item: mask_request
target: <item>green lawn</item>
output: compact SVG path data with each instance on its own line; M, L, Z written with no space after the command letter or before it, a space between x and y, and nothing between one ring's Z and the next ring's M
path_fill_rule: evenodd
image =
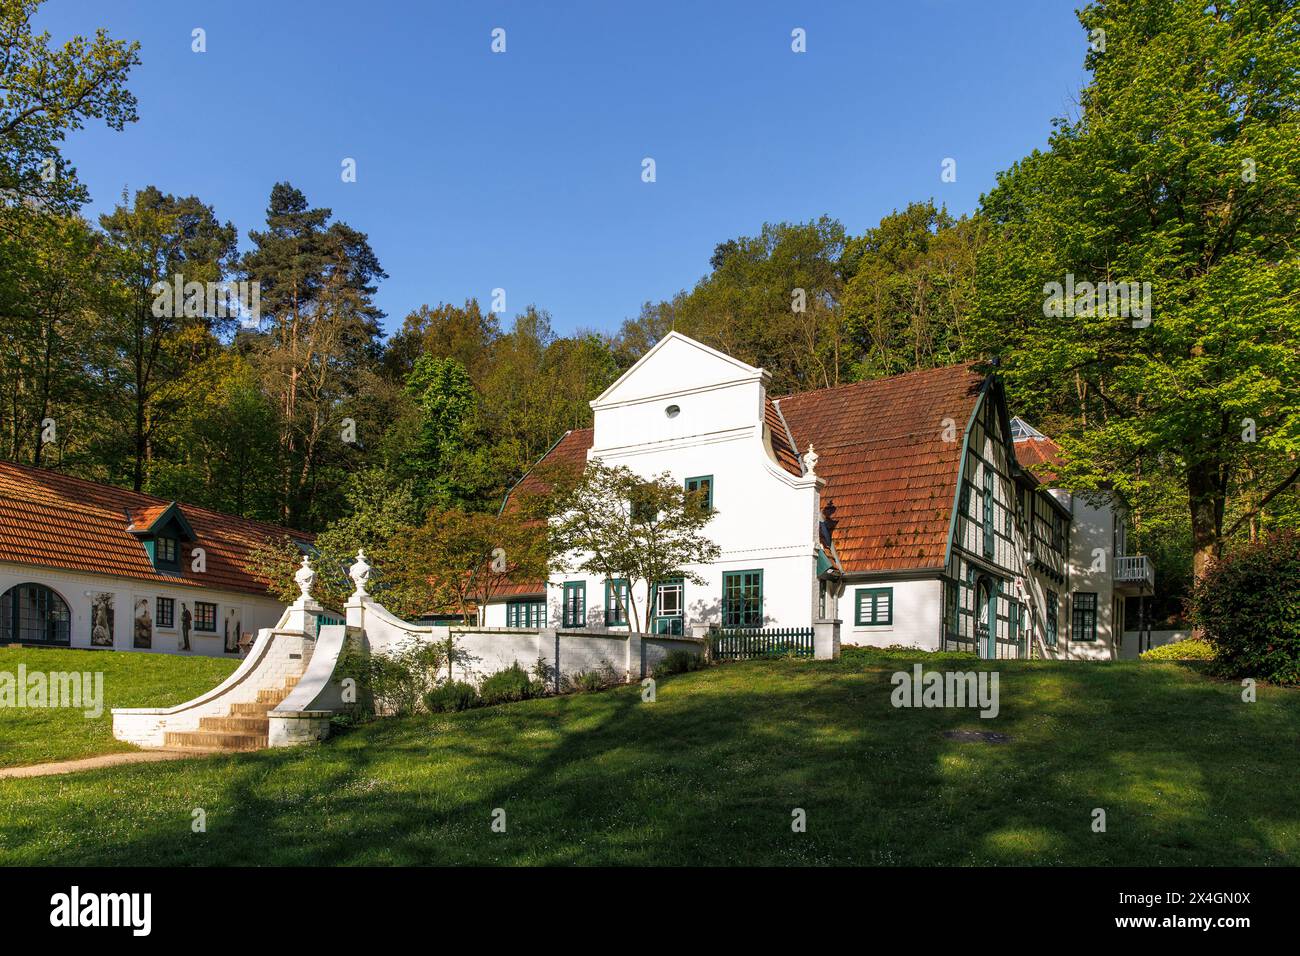
M733 664L660 681L655 703L642 703L639 687L489 708L452 716L384 720L349 732L320 746L117 768L46 779L0 781L0 864L1032 864L1294 864L1300 861L1299 692L1261 687L1257 704L1241 703L1238 685L1210 681L1182 664L1001 662L1001 715L985 721L969 711L893 709L889 674L912 661L850 650L841 662L779 661ZM958 742L943 735L954 728L1010 734L1005 744ZM792 809L807 811L807 833L791 832ZM968 668L985 664L929 658L927 667ZM1092 833L1092 810L1106 809L1107 833ZM493 808L506 810L506 833L491 831ZM206 811L207 833L190 830L195 808Z
M237 667L238 660L135 652L83 651L66 649L0 648L0 671L17 677L20 664L26 665L27 672L87 672L103 674L102 713L94 719L84 716L84 709L0 707L0 768L19 766L136 749L113 738L111 728L111 707L160 707L181 703L217 685Z

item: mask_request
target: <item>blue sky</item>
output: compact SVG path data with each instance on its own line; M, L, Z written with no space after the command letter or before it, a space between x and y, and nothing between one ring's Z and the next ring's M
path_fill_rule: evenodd
M152 184L175 194L196 194L241 231L262 227L271 184L285 179L368 235L389 276L377 295L391 332L415 306L478 297L486 306L495 287L505 288L508 315L531 303L550 311L557 330L614 329L646 300L665 298L702 277L716 242L757 232L764 221L805 220L830 213L856 234L909 201L933 197L957 213L972 211L999 171L1046 141L1052 116L1074 113L1086 41L1069 1L1055 0L895 0L891 2L441 2L307 0L48 0L37 23L58 41L105 26L114 37L140 40L142 64L131 76L141 120L120 134L96 125L71 136L64 151L91 190L93 217L111 207L123 192ZM491 53L491 30L506 29L506 53ZM791 30L806 30L807 53L791 52ZM940 182L941 162L957 160L957 182ZM343 158L356 159L357 182L341 181ZM206 30L207 53L190 50L195 27ZM644 157L655 159L657 182L640 180Z

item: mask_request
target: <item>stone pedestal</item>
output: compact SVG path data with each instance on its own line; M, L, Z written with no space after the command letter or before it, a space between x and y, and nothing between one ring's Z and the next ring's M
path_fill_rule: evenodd
M818 620L813 622L814 636L814 658L820 660L840 659L841 654L840 627L841 620Z

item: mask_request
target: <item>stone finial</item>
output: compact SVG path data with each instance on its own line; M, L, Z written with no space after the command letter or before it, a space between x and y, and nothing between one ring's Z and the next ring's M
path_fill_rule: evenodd
M820 456L815 451L814 447L811 443L802 459L806 475L811 476L815 475L815 468Z
M356 588L353 597L363 597L368 596L367 585L372 568L366 560L363 549L359 549L356 561L349 570L349 574Z
M300 590L300 600L306 602L311 600L310 592L316 577L314 570L310 567L309 557L304 553L301 565L295 574L294 579Z

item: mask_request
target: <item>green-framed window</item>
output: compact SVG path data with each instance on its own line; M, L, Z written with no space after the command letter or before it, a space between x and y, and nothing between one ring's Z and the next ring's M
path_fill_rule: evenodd
M689 477L685 480L685 490L689 498L698 496L701 508L706 511L711 511L713 507L713 475Z
M1072 627L1071 640L1080 641L1097 641L1097 592L1079 592L1075 591L1073 596L1072 609Z
M879 588L855 588L855 626L883 626L892 624L893 587L881 587Z
M156 600L156 612L155 619L157 627L163 629L173 629L175 625L175 599L159 596Z
M680 578L673 578L657 582L653 589L651 616L651 629L654 634L677 635L684 635L684 580Z
M168 536L159 536L155 542L155 552L158 563L171 565L175 565L179 563L178 543L176 538Z
M983 468L983 552L986 557L992 557L994 553L995 530L994 525L994 476L989 463L985 461Z
M546 626L547 614L545 600L529 599L514 600L507 602L506 611L506 627L514 627L540 628Z
M217 605L214 603L195 601L194 628L197 631L213 633L217 632Z
M1058 594L1049 588L1046 592L1046 610L1045 641L1047 646L1052 647L1057 646L1059 619Z
M562 626L573 628L586 626L585 580L575 582L564 582L563 587Z
M626 626L629 622L630 589L626 579L605 580L604 589L604 605L605 611L604 618L606 626Z
M723 573L722 623L724 627L760 627L762 623L763 609L763 571L759 569Z

